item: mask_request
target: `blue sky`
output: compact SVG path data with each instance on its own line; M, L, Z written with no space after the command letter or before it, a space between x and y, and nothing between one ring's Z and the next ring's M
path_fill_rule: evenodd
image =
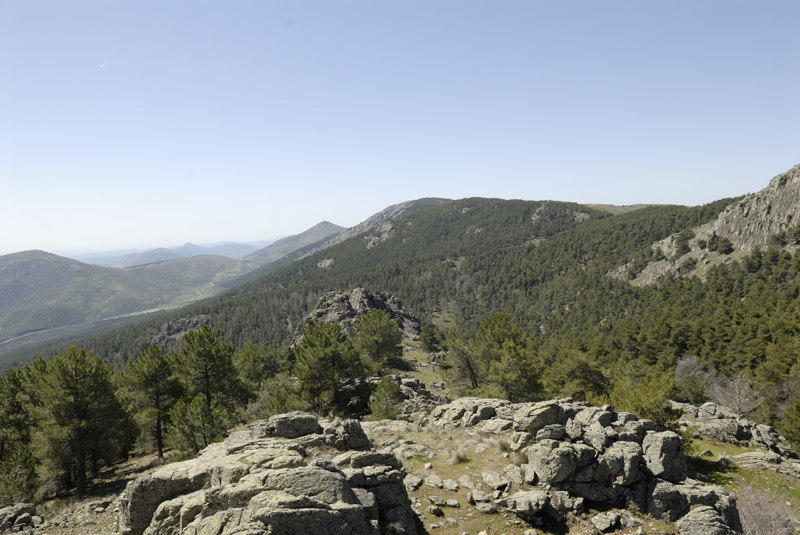
M670 203L694 205L762 189L773 176L800 162L800 51L796 41L800 3L793 1L510 1L432 0L294 1L0 0L0 254L33 248L64 253L272 238L300 232L324 219L349 227L388 205L419 197L487 197L564 200L588 203Z

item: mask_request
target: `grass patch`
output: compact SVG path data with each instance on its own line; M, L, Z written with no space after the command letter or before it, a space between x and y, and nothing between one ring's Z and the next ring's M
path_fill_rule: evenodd
M729 464L719 460L720 456L733 457L740 454L758 450L752 448L739 446L708 439L692 439L687 446L687 463L691 475L701 474L712 479L715 484L721 485L734 495L738 496L751 489L772 495L785 504L796 518L800 518L800 485L797 479L786 475L764 470L759 470ZM699 453L706 450L711 451L714 457L700 457Z

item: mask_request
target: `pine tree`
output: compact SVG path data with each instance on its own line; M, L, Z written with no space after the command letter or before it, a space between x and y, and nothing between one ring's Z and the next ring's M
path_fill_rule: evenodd
M123 371L123 381L129 390L138 419L152 436L155 442L159 459L163 459L164 453L164 431L169 419L169 411L179 398L182 391L181 385L174 373L172 362L174 358L166 352L165 348L156 345L152 345L135 359L137 360L127 363Z
M220 404L232 409L235 404L246 399L246 393L238 380L236 370L233 364L234 345L221 340L221 331L205 325L186 333L181 351L175 355L175 369L191 399L197 394L202 395L206 409L210 412L213 405Z
M73 482L79 494L84 494L86 487L88 470L97 475L100 463L104 460L109 462L115 460L126 444L131 426L131 421L114 392L111 366L85 350L73 347L48 363L43 374L35 378L39 402L36 412L36 427L42 438L40 456L57 461L56 469L61 471L65 482Z
M371 395L369 407L371 413L370 420L393 419L397 417L400 409L399 404L401 391L399 386L395 380L390 377L383 377Z
M372 309L357 319L354 323L354 334L350 337L353 348L359 356L364 366L372 373L376 373L388 363L401 357L403 349L401 344L402 336L396 319L392 318L388 312L377 309Z
M239 380L236 369L233 363L234 345L221 340L221 331L204 325L197 329L186 333L181 351L173 354L173 370L180 379L185 393L183 398L175 405L170 413L174 425L178 428L175 433L170 433L173 444L182 449L189 448L197 451L211 442L221 439L225 431L234 421L237 408L245 405L249 393Z
M37 485L37 478L35 470L35 461L30 446L31 432L30 413L24 403L26 395L22 374L18 370L10 369L0 380L0 504L11 504L17 502L30 500Z
M293 372L298 381L298 394L314 411L325 412L333 409L335 393L340 382L346 378L364 376L364 371L359 360L349 345L339 324L309 321L302 330L302 338L295 348L296 361Z

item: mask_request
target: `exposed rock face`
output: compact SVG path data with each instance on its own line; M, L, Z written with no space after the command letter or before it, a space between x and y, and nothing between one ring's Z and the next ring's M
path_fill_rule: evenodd
M152 332L150 343L164 346L168 348L177 350L181 347L185 334L190 331L198 328L207 323L208 317L203 315L190 318L180 318L169 321L161 325Z
M326 248L344 241L355 236L362 234L374 229L379 228L376 233L379 237L386 232L386 229L393 227L393 221L405 217L412 215L421 211L448 203L453 201L448 199L438 198L425 198L401 203L399 203L388 207L365 220L354 227L350 228L325 242L321 248ZM370 247L370 242L371 236L367 236L365 240L367 247ZM373 242L372 247L377 243ZM378 242L383 241L378 238Z
M773 178L767 187L756 193L750 194L725 208L715 220L692 230L695 236L688 241L689 251L681 254L677 233L656 243L651 248L661 251L665 259L650 263L632 282L637 285L653 284L665 273L674 273L689 260L697 265L688 272L702 274L709 265L729 261L731 254L709 250L707 244L719 237L729 239L733 247L733 255L748 253L757 248L763 249L768 246L770 236L787 230L800 224L800 164L787 171ZM627 265L609 274L625 279Z
M731 457L736 464L760 470L767 470L794 477L800 479L800 460L783 457L777 453L771 452L758 451L756 452L749 452Z
M363 288L356 288L343 292L330 292L322 296L313 310L301 321L296 332L293 343L298 343L300 336L300 332L305 324L310 320L328 323L337 323L341 325L346 333L353 332L353 325L356 319L370 310L375 309L386 311L397 320L400 328L407 336L413 339L418 339L420 330L420 322L404 308L399 298L389 293L377 292L372 292Z
M450 525L452 510L469 507L478 514L492 515L506 510L534 527L545 521L585 527L604 532L637 527L642 523L627 509L675 524L684 535L714 534L730 535L741 528L735 501L723 488L687 479L682 439L673 432L657 432L654 423L631 414L568 399L516 404L497 399L464 398L415 414L413 422L389 420L360 424L354 420L323 421L308 413L296 412L258 421L203 451L198 458L166 466L130 482L119 501L121 533L128 535L172 535L349 534L418 533L418 514L434 519L430 525ZM406 473L398 459L438 456L435 443L450 441L454 446L468 436L476 437L470 449L477 455L502 443L508 466L494 465L458 475L439 476L428 462L420 473ZM380 449L374 451L364 429L377 439ZM607 512L588 518L581 515L591 508ZM414 504L409 501L408 492L414 492ZM428 447L413 440L428 441Z
M356 420L320 421L309 413L291 413L251 424L246 430L232 433L225 441L209 446L197 458L167 466L130 482L120 499L120 532L127 535L229 535L282 534L286 535L329 534L377 535L398 530L409 535L417 532L403 480L405 474L397 458L389 454L369 451L370 442Z
M686 464L684 454L684 445L681 437L672 432L664 432L660 433L650 433L645 436L642 445L647 466L654 475L668 481L678 482L686 479Z
M707 436L723 442L763 449L773 452L786 459L798 459L798 456L789 443L774 427L755 423L740 416L729 408L709 402L698 407L687 403L671 402L673 408L680 409L683 413L678 423L682 428L692 430L697 434Z
M707 506L700 506L689 511L677 524L679 530L681 535L734 535L734 531L730 529L724 520L714 508Z
M673 432L657 432L654 423L627 413L614 411L611 406L597 407L567 399L515 404L499 399L461 398L419 417L418 425L445 428L475 427L484 432L508 436L510 449L525 455L525 462L519 466L509 465L495 486L488 483L484 473L484 484L500 496L494 504L513 512L526 521L536 524L536 517L559 521L581 512L587 503L602 509L621 507L631 508L669 522L674 522L684 517L696 506L707 506L717 515L713 521L699 514L685 522L688 527L717 522L725 529L734 530L741 528L735 501L722 487L708 486L686 478L687 471L683 439ZM470 496L473 500L479 492L476 488Z
M372 394L380 381L385 377L389 377L397 383L400 389L399 414L407 416L421 410L430 409L442 404L449 402L450 398L433 394L429 392L423 383L417 379L403 374L394 374L381 377L375 376L364 379L349 379L339 386L335 395L334 402L348 417L361 418L369 414L368 408Z
M397 383L400 388L400 414L407 416L420 411L434 408L450 401L447 397L432 394L419 379L407 375L399 374L392 374L384 377L389 377ZM383 377L370 377L367 380L371 387L371 393Z

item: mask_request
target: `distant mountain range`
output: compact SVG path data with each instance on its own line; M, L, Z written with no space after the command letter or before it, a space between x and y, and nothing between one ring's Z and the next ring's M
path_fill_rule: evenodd
M187 243L178 247L152 249L141 251L128 251L97 253L71 256L74 259L89 264L108 267L116 267L123 268L143 265L170 260L174 260L206 255L217 255L232 258L240 258L255 252L264 247L258 247L252 244L231 242L225 242L217 244L201 245Z
M23 343L46 339L97 327L102 321L117 324L123 319L177 307L215 294L249 272L268 268L270 264L296 251L342 232L344 228L328 222L322 222L300 234L285 238L260 249L244 244L225 243L206 247L189 244L171 249L158 249L107 259L122 267L113 267L94 265L40 251L27 251L0 256L0 354ZM101 262L96 256L92 262Z

